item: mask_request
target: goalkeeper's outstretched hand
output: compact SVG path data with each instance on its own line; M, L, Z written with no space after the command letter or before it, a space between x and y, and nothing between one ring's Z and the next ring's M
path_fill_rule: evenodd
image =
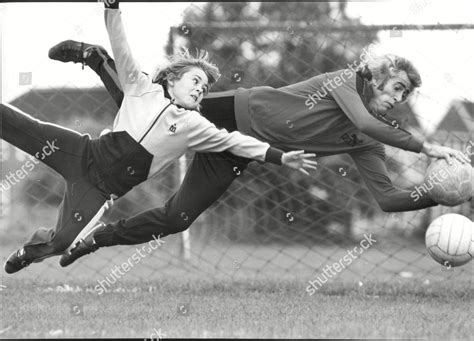
M282 164L293 169L299 170L301 172L306 175L310 175L308 171L311 170L315 170L318 162L308 159L317 156L313 153L309 153L305 154L303 150L298 151L294 151L288 152L283 154L282 159Z

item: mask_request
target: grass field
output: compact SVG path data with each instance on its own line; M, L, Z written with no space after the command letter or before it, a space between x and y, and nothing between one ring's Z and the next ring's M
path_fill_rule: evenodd
M153 281L128 281L120 283L115 291L98 296L94 291L89 281L75 281L73 286L57 286L52 281L31 281L11 279L1 293L2 324L0 336L4 338L104 337L111 338L137 337L142 338L157 337L156 331L160 331L162 337L307 338L432 338L441 340L460 339L473 339L472 304L473 294L471 282L450 282L423 283L415 280L386 283L365 282L363 286L353 283L334 283L321 288L320 292L310 297L305 291L304 284L296 280L253 280L203 279L181 276L176 278L169 277Z
M65 269L58 267L58 256L33 265L14 275L1 274L1 311L0 338L70 338L93 337L116 338L157 338L159 331L161 337L306 338L423 338L469 340L474 333L472 318L473 289L472 284L473 263L447 271L429 258L421 245L407 245L402 250L397 243L382 242L370 249L346 269L322 287L311 297L306 291L307 282L326 264L330 264L343 255L344 248L315 246L310 248L271 246L222 245L214 243L193 244L193 261L180 261L177 257L179 246L177 238L169 237L163 247L146 256L141 262L111 286L109 292L99 295L95 286L110 273L112 266L124 262L135 249L130 247L104 248ZM9 243L0 249L2 263L15 247Z
M180 234L165 238L166 243L143 257L136 266L110 286L109 292L99 295L95 286L110 275L112 267L122 264L136 252L135 246L104 248L66 268L58 267L58 256L33 265L13 275L0 273L0 307L2 314L0 325L0 338L81 338L85 337L124 338L192 337L211 338L424 338L444 340L471 340L474 333L472 321L474 261L459 268L447 269L434 262L428 255L422 241L391 235L384 235L377 229L377 243L365 251L349 266L311 296L305 291L309 281L321 273L324 266L336 262L359 241L358 237L342 245L292 245L278 244L254 245L225 242L217 239L192 240L192 260L182 260ZM20 246L33 226L0 230L0 262L4 262L10 253Z

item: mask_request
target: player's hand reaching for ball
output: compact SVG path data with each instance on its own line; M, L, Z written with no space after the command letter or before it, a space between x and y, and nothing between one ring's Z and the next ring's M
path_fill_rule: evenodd
M282 164L293 169L298 170L306 175L310 175L308 171L311 170L315 170L318 162L308 159L317 156L313 153L307 153L305 154L303 150L298 151L293 151L282 154Z
M428 156L438 158L444 158L450 165L453 162L453 158L463 163L471 163L469 156L462 152L448 147L433 144L425 142L423 146L422 152Z

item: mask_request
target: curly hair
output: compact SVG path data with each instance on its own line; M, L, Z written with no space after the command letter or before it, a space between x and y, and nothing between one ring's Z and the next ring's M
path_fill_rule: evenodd
M414 88L420 87L422 83L420 74L413 64L405 58L392 54L386 54L369 59L369 61L360 67L361 75L368 80L372 80L377 85L378 89L382 90L389 79L397 75L401 71L405 71L410 82L410 92L412 92Z
M168 64L163 68L157 69L152 79L153 83L157 83L162 85L166 88L169 80L180 79L184 73L195 67L200 68L205 73L208 78L208 82L209 88L218 81L221 75L217 66L209 60L209 56L208 52L202 49L197 51L195 56L192 55L187 48L183 47L179 52L172 56L168 57Z

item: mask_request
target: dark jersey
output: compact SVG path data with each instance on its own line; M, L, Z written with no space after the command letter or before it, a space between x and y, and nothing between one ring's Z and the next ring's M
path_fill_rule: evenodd
M268 86L255 87L250 89L237 89L235 93L235 113L238 130L255 137L283 150L303 150L323 156L347 153L353 158L368 187L383 210L392 211L408 211L436 205L430 198L424 197L416 201L410 195L412 190L402 190L394 187L387 175L384 147L382 143L413 152L421 152L423 145L423 140L396 125L392 125L381 117L377 117L369 112L368 103L372 95L371 86L356 72L346 69L320 75L301 82L276 89Z

